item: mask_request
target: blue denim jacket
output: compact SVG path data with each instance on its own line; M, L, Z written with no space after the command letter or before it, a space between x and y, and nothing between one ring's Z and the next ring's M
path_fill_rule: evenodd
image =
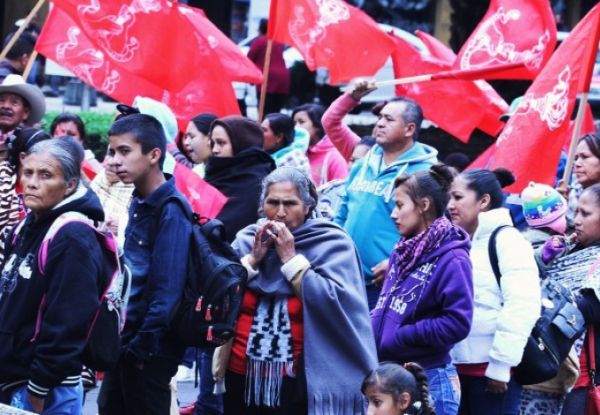
M169 179L142 201L135 192L130 208L128 225L126 229L124 250L127 263L132 273L132 284L127 313L127 320L123 335L123 347L139 360L145 360L154 355L177 357L180 348L168 334L170 322L176 310L182 295L187 271L187 262L192 229L191 223L180 205L175 202L166 203L161 212L155 212L156 208L168 197L175 195L187 203L183 196L176 190L173 179Z

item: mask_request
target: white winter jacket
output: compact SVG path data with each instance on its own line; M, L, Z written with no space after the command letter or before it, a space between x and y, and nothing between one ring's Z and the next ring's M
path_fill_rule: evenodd
M501 276L501 290L494 275L488 254L488 245L490 236L493 230L502 225L513 225L508 209L500 208L480 213L478 227L473 236L470 254L473 270L474 296L474 313L471 331L466 339L456 345L451 354L455 364L473 364L489 362L485 376L498 381L508 382L510 378L510 369L520 363L527 339L536 321L540 317L541 303L540 283L533 250L529 242L514 228L504 228L497 234L496 245Z

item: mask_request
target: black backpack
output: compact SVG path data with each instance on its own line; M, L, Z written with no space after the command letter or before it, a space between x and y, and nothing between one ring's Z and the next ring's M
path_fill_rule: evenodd
M125 325L126 320L127 308L131 285L131 273L124 260L123 251L119 249L113 235L109 232L98 229L93 221L81 213L69 211L62 214L56 218L46 233L38 251L38 266L40 273L44 275L48 251L52 241L60 229L69 223L76 222L85 224L93 230L101 247L104 256L103 260L107 267L99 282L100 293L99 306L89 325L86 344L82 354L82 363L88 368L99 371L106 371L112 369L118 362L121 351L121 333ZM13 236L13 243L25 221L23 219L15 229ZM40 315L44 313L45 294L38 310ZM33 339L38 338L40 327L36 327Z
M534 385L552 379L558 374L561 365L567 357L574 343L585 332L585 323L584 318L576 305L573 293L561 284L546 278L541 278L542 304L541 317L537 320L527 341L521 362L512 370L516 382L522 385ZM506 225L495 228L490 237L488 247L488 252L493 271L499 286L501 276L496 248L496 236L502 229L510 226Z
M192 229L185 287L181 301L171 323L171 332L175 334L182 345L193 347L221 346L233 337L242 303L247 277L247 272L232 247L227 243L224 225L218 220L205 220L190 210L189 206L176 197L169 197L156 210L158 219L164 205L172 201L177 201L184 210L192 223Z

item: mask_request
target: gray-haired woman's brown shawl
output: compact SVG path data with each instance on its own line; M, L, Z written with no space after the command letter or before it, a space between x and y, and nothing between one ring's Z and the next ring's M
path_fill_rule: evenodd
M360 391L361 383L366 374L377 365L376 349L372 331L359 259L353 242L340 227L324 219L309 219L293 232L296 252L305 256L312 265L302 279L302 291L305 371L307 382L309 415L342 414L346 415L365 414L365 403ZM274 249L270 250L259 266L259 275L249 282L249 287L260 296L295 295L292 287L280 270L282 264ZM251 252L258 224L251 225L239 232L233 245L241 257Z

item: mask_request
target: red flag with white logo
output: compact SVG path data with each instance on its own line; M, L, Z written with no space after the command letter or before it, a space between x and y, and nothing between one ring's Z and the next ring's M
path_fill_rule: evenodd
M360 10L341 0L271 0L268 33L269 39L294 46L302 54L309 69L314 70L318 67L328 68L331 84L346 82L360 76L372 76L382 67L394 49L394 44L370 17Z
M495 110L489 99L473 81L453 79L448 79L398 85L396 87L396 93L416 100L422 107L425 117L463 142L467 142L474 129L481 125L487 111ZM411 44L399 38L395 38L397 45L396 50L392 56L395 78L401 78L424 74L434 74L446 71L451 68L452 64L421 53ZM496 109L497 114L496 119L503 113L503 109ZM502 127L498 121L498 128Z
M505 79L535 79L536 75L540 72L554 51L556 43L556 24L549 0L491 0L490 5L482 20L460 50L454 67L458 69L474 69L511 63L524 62L526 67L506 75Z
M516 183L510 186L507 191L518 193L531 181L553 185L556 174L556 170L576 98L584 84L583 79L588 75L590 63L597 52L600 24L600 4L595 6L571 32L567 38L559 47L523 97L491 151L491 168L504 167L512 171L516 178Z
M36 45L36 50L72 72L84 82L120 102L131 104L136 96L146 96L162 102L169 106L179 119L189 119L201 112L211 112L218 115L239 114L239 108L228 74L217 58L212 47L206 41L200 49L200 40L191 24L185 20L173 3L159 0L121 2L88 0L84 2L69 0L55 0L55 5L50 12ZM166 30L155 30L159 26Z
M500 132L504 125L498 118L509 110L509 106L490 84L484 80L476 80L474 84L479 88L480 92L486 96L488 103L485 108L485 113L477 128L494 137ZM456 54L449 48L435 37L425 32L417 30L415 33L424 43L432 55L434 57L448 63L450 66L456 61Z
M217 189L204 180L191 169L179 163L176 163L173 175L177 189L184 195L189 202L193 211L203 217L211 218L215 218L229 199Z

